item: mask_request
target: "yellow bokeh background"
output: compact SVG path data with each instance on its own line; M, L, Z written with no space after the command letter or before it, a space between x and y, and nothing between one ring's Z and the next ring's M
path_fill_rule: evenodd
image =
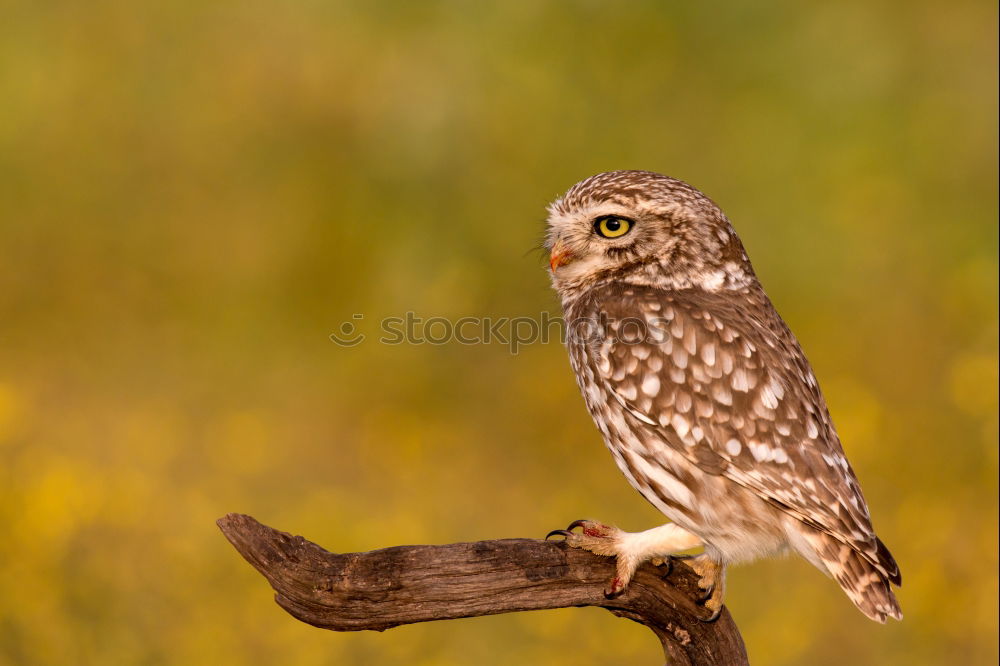
M543 534L585 515L641 530L661 519L618 474L583 406L562 348L555 340L511 353L503 344L385 345L376 341L382 316L536 317L558 309L536 247L547 202L577 180L608 168L648 168L688 180L720 203L740 232L767 290L802 342L819 377L881 535L901 563L904 622L880 626L863 618L833 583L796 557L732 569L727 600L756 664L987 664L997 660L997 4L983 1L775 3L378 1L5 3L0 37L0 664L654 664L662 657L649 631L597 609L572 609L400 627L384 633L335 634L297 623L272 602L270 589L217 532L214 519L236 510L339 551ZM350 350L329 341L345 320L370 337Z

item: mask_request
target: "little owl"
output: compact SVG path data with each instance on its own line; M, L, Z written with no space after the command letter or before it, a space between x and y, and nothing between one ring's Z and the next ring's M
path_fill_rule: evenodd
M843 451L816 378L797 341L768 299L729 220L709 198L682 181L642 170L602 173L578 183L549 207L547 239L552 282L560 298L567 324L569 357L588 408L616 462L628 481L672 522L635 534L588 519L552 533L564 535L569 545L616 558L616 573L607 590L609 597L623 592L639 564L701 546L705 552L687 560L701 577L707 618L714 619L722 610L725 565L792 550L835 579L858 608L872 620L901 619L901 610L889 584L902 582L896 561L876 534L857 479Z

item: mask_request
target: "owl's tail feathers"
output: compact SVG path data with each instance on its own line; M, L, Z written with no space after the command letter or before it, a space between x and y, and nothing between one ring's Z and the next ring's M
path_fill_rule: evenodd
M899 604L891 588L892 582L899 586L901 579L898 567L885 545L876 538L875 551L864 553L822 532L810 530L806 538L822 565L839 584L855 605L870 619L883 623L890 617L901 621L902 615Z
M890 552L883 542L877 537L875 537L876 547L876 552L875 557L878 564L884 571L889 580L897 586L901 586L902 582L901 575L897 564Z
M884 624L889 616L901 621L902 615L899 604L891 588L890 581L883 572L857 551L850 549L846 559L834 561L823 560L832 575L855 605L870 619Z

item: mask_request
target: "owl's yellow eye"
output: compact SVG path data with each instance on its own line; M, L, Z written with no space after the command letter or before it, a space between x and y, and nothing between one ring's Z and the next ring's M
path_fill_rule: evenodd
M621 237L628 233L632 226L632 221L618 216L606 216L598 218L595 222L595 230L601 237L612 239Z

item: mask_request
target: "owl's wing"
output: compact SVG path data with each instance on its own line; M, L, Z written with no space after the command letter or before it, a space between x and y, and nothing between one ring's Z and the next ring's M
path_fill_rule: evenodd
M855 475L845 457L812 370L798 344L762 291L750 292L737 299L698 289L669 291L651 287L611 286L592 300L601 332L587 346L593 367L611 396L634 417L650 426L667 443L707 473L720 474L748 488L767 501L858 551L893 579L899 579L898 569L873 531L868 510Z

